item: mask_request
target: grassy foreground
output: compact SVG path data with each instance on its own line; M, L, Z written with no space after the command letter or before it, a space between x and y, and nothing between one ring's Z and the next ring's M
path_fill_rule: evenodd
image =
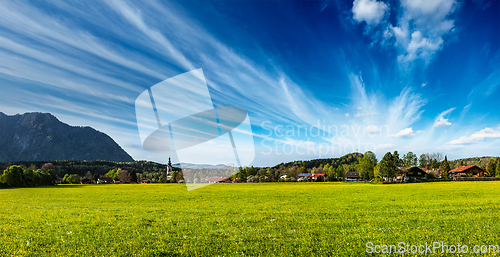
M58 186L42 188L0 189L0 256L32 256L36 255L59 256L170 256L174 255L203 256L269 255L308 256L365 256L366 243L383 244L396 244L401 241L413 244L431 243L435 241L451 244L485 245L500 244L500 182L451 182L392 185L379 185L355 183L290 183L218 184L187 192L184 185L175 184Z

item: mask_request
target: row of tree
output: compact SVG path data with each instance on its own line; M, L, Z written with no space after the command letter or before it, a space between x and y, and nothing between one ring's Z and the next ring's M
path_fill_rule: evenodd
M53 169L57 176L62 178L66 174L75 174L84 177L88 171L90 171L95 174L104 175L110 170L115 169L127 170L131 171L133 168L137 173L152 172L165 172L167 169L167 165L148 161L122 162L100 161L94 161L62 160L57 160L49 162L53 165ZM16 162L10 162L0 163L0 171L5 169L13 165L17 165L23 167L30 167L35 170L43 167L48 162L34 161L18 161ZM181 169L177 167L173 167L173 170L179 171Z
M182 171L178 170L172 170L170 176L167 175L166 169L159 172L154 172L137 173L134 168L130 171L119 169L110 169L106 174L102 175L96 173L92 174L89 170L84 177L81 177L77 174L65 174L62 180L62 183L67 184L80 184L83 178L94 183L98 183L100 179L104 183L104 178L109 178L115 181L119 181L123 183L137 183L143 179L148 179L154 182L161 183L175 183L180 182L182 183L184 179Z
M33 169L33 167L23 168L17 165L13 165L4 170L2 175L0 177L0 187L30 187L37 186L54 185L56 180L55 172L51 164L47 164L42 167L44 169Z

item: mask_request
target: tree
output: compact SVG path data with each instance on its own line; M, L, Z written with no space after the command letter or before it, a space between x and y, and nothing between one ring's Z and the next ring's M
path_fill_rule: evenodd
M239 182L246 182L246 179L248 175L247 174L247 168L245 167L240 167L239 170L238 177L237 175Z
M497 167L496 162L494 158L491 158L490 157L489 162L487 166L487 175L490 177L494 177L495 175L496 165Z
M119 171L120 173L121 169L115 170L117 169L113 169L111 170L105 175L114 180L118 180L117 179L119 175Z
M458 165L460 168L460 166L464 166L463 158L462 160L461 158Z
M176 178L176 182L180 183L184 183L183 171L182 173L182 171L178 171L175 177Z
M121 182L126 183L130 183L130 178L127 170L119 170L119 173L118 178Z
M297 171L298 173L299 174L307 172L306 171L305 167L304 166L300 166Z
M372 179L374 176L374 169L377 164L377 160L375 155L372 151L367 151L361 159L359 164L358 165L358 169L360 173L360 177L367 180Z
M410 167L417 166L418 162L417 155L410 151L410 152L403 156L403 163L405 167Z
M441 164L441 170L442 172L441 177L444 178L448 178L448 173L451 169L447 160L447 156L445 156L445 158Z
M391 179L396 175L397 167L395 162L395 158L393 156L390 152L387 152L384 156L380 162L379 172L379 176L384 177L388 178L386 179Z
M63 179L64 184L65 183L72 184L79 184L80 182L80 176L76 174L70 174L72 175L66 174L65 175Z
M69 183L68 178L69 178L69 174L65 174L62 180L63 183Z
M432 160L431 163L430 168L433 169L434 169L437 164L436 160Z
M496 168L496 172L495 172L497 177L500 177L500 159L497 159Z
M176 183L177 181L177 175L178 171L172 171L170 177L171 177L170 181L173 183Z
M135 169L132 169L129 175L130 179L131 182L133 183L137 183L137 175Z
M23 179L24 185L28 187L35 186L37 182L37 178L34 173L32 169L30 168L28 168L23 170Z
M380 163L378 164L374 167L374 175L373 173L374 178L378 181L378 179L382 177L380 174Z
M99 173L98 175L97 173L93 175L92 180L93 181L96 183L98 182L100 175L99 177Z
M426 167L427 165L426 156L425 154L421 154L419 158L419 167L422 168Z
M23 170L20 166L14 165L12 165L4 171L4 172L0 179L0 183L1 182L11 187L19 187L24 186L23 175Z
M42 166L41 170L46 173L48 173L55 179L57 179L56 169L54 165L51 163L46 163Z
M324 169L325 169L325 171L327 175L327 180L330 181L334 181L336 176L336 170L334 166L333 165L327 164ZM326 169L327 168L329 169Z
M393 160L393 164L397 167L399 167L403 166L403 163L399 156L399 154L397 150L396 149L392 155Z
M336 177L343 177L344 175L344 170L343 165L339 165L336 170Z

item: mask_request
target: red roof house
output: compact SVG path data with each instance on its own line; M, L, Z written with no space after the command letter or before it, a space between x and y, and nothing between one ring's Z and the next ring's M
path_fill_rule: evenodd
M482 177L485 175L485 171L477 166L475 165L469 165L467 166L461 166L456 168L449 171L449 176L452 177L466 177L470 175L474 176L475 177Z

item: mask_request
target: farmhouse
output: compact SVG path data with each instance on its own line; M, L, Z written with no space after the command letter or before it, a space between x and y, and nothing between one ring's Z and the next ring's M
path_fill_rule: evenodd
M106 176L101 177L98 181L98 184L110 184L114 183L114 180Z
M325 174L321 174L317 173L319 174L310 174L309 179L310 177L310 180L314 182L314 181L323 182L325 177Z
M325 174L316 173L318 174L305 173L300 173L299 175L298 173L298 178L301 179L303 180L301 181L307 181L305 180L312 182L320 182L324 181L325 175Z
M356 181L360 180L359 172L353 171L349 172L348 171L345 175L345 181Z
M232 181L228 178L218 177L211 177L207 179L207 182L210 183L223 183L230 182Z
M475 165L470 165L466 166L461 166L456 168L449 171L449 177L466 177L468 176L481 177L485 175L485 171L477 166Z
M410 167L410 168L403 172L403 179L405 182L411 179L425 179L427 173L422 169L418 167Z
M81 178L80 179L80 184L91 184L92 182L91 180L85 177Z

